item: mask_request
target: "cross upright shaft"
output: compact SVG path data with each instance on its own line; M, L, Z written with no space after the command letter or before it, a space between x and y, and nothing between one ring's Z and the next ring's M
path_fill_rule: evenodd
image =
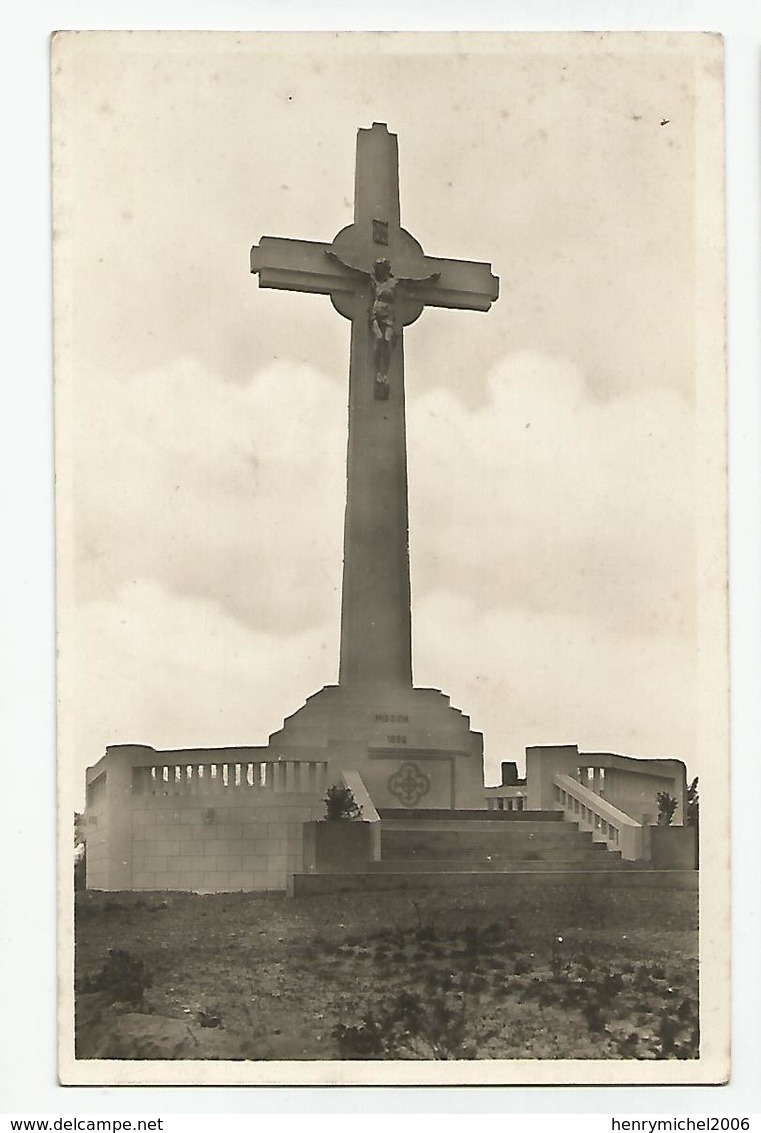
M410 575L408 545L408 502L403 345L401 335L392 354L387 380L394 395L383 401L374 396L373 340L368 318L369 293L355 296L351 333L347 465L339 684L375 684L412 687ZM358 131L356 160L353 238L366 246L368 264L388 250L388 245L367 246L373 237L373 223L387 225L389 242L399 229L399 204L397 138L380 127Z
M251 252L251 272L258 272L261 286L328 293L335 308L352 322L349 387L349 414L339 686L349 688L409 688L412 684L406 440L404 386L403 327L416 319L425 305L487 310L498 295L498 282L487 264L426 257L417 241L400 226L397 138L377 122L370 130L358 130L353 224L340 231L331 245L266 237ZM380 276L387 271L392 283L385 286ZM388 269L376 269L377 261L387 261Z

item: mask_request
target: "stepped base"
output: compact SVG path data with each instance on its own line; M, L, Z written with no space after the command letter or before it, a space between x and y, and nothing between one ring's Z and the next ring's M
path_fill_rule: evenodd
M419 867L426 872L444 869L442 863L449 863L453 873L462 870L484 871L526 869L609 868L620 864L621 856L618 851L610 852L604 844L594 842L590 832L581 832L576 824L565 822L560 812L515 812L528 816L518 821L501 817L505 812L480 812L434 812L381 818L381 861L372 863L372 869L405 871Z
M639 863L624 861L619 850L612 850L557 812L448 811L433 809L382 810L374 830L366 823L352 829L352 824L336 824L318 840L326 849L326 853L305 855L305 870L291 878L289 892L295 894L427 888L503 884L507 878L532 877L540 884L590 878L608 885L610 876L649 878L655 872ZM657 881L634 881L630 884L689 886L695 881L662 874Z
M370 873L468 873L472 875L484 873L544 872L551 871L566 872L570 870L580 870L589 872L608 869L629 868L630 863L622 863L620 855L608 854L604 849L602 853L585 853L554 858L532 859L498 859L487 861L449 860L445 859L383 860L370 863Z
M578 869L563 871L558 870L501 872L397 873L372 872L348 874L296 874L289 877L289 896L316 896L333 893L407 891L480 886L495 887L508 896L516 895L527 886L562 884L564 888L573 887L583 888L589 885L599 888L642 887L657 889L687 890L697 893L698 876L696 871L664 871L643 869L635 867L592 871Z
M423 820L441 822L482 822L517 823L528 822L539 823L553 822L562 824L565 820L562 811L503 811L484 809L446 809L430 808L426 809L378 808L379 818L397 821L410 820L417 822Z

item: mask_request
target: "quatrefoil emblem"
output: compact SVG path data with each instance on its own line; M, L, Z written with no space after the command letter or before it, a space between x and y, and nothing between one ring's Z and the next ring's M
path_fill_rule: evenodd
M414 807L419 801L430 789L430 779L420 769L416 764L407 762L403 764L388 780L388 787L392 794L397 797L404 807Z

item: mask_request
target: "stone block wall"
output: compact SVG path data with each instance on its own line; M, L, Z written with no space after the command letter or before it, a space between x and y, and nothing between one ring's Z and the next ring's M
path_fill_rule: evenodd
M199 892L221 892L237 890L285 890L288 873L303 869L302 823L322 817L325 807L307 794L269 794L250 799L245 796L228 801L193 797L170 797L136 796L132 806L132 870L131 889L136 890L179 890Z
M105 807L107 775L105 769L101 769L101 773L87 785L87 804L84 816L84 828L87 848L85 870L86 886L95 889L108 889L108 848L106 834L107 824Z
M288 874L303 869L302 824L323 817L327 770L325 762L267 760L266 750L249 748L162 752L139 745L124 745L108 748L105 757L88 770L85 827L87 834L87 888L103 890L171 890L201 892L244 890L286 890Z

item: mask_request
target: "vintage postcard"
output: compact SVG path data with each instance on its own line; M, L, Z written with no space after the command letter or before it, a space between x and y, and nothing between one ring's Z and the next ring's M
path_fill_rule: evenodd
M52 39L60 837L60 1078L65 1084L685 1084L726 1082L729 1072L729 862L723 50L720 36L695 33L226 33L59 32Z

